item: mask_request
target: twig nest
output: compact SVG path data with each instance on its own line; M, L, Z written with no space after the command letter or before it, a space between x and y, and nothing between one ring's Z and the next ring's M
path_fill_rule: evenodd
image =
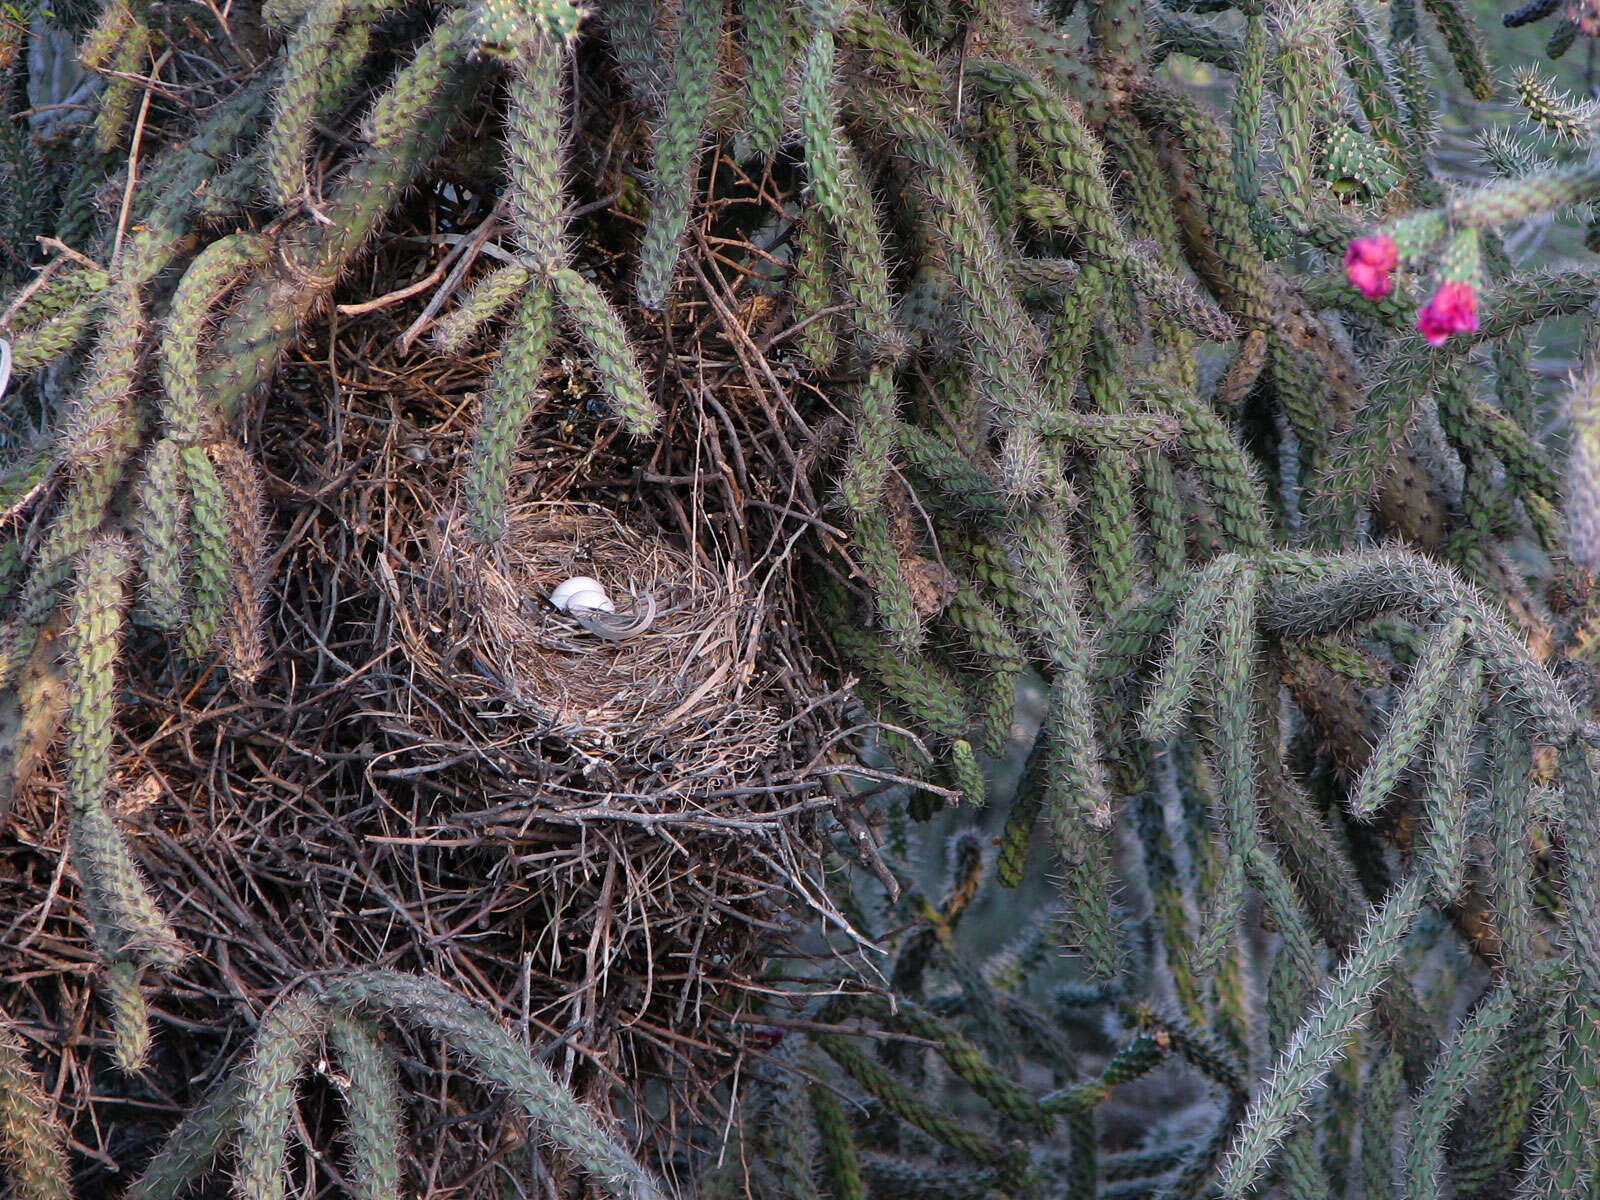
M655 792L663 787L690 792L725 786L731 772L756 769L774 749L776 719L750 692L747 656L764 610L739 580L714 572L663 540L633 529L600 507L541 502L511 506L506 535L493 547L476 542L459 510L439 514L424 573L406 591L405 616L418 641L414 659L483 729L480 744L495 744L494 725L527 727L532 713L545 741L559 740L591 761L590 783Z

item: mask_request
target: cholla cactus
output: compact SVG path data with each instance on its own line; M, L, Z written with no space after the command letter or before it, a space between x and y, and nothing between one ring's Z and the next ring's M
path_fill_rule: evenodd
M434 332L446 353L483 331L499 352L479 403L459 485L472 536L491 545L507 532L507 487L558 338L572 341L632 454L675 435L674 398L635 347L684 319L673 299L701 287L752 387L826 396L850 426L824 492L845 514L817 548L815 642L854 674L885 731L874 745L921 790L871 792L891 825L959 802L997 812L993 860L965 841L959 883L940 905L905 898L888 998L816 1000L794 1051L809 1078L765 1078L752 1110L760 1195L914 1191L930 1142L955 1163L945 1193L1344 1194L1356 1174L1409 1195L1572 1195L1600 1172L1592 1078L1600 1064L1600 798L1588 701L1563 683L1594 627L1600 456L1594 352L1575 378L1570 486L1546 445L1528 348L1541 322L1590 310L1598 277L1584 266L1532 273L1509 258L1510 228L1600 199L1588 112L1524 73L1512 90L1556 149L1498 153L1502 177L1447 190L1432 156L1434 87L1419 21L1428 17L1469 91L1495 96L1480 34L1460 0L1394 0L1384 34L1367 6L1089 0L1081 25L1015 3L619 0L594 14L563 0L476 0L402 22L373 0L281 0L263 13L284 41L183 122L139 95L147 60L195 70L222 41L108 0L82 52L108 79L61 206L73 250L5 301L2 333L57 442L4 493L34 532L7 545L0 679L23 693L51 622L66 620L71 845L114 1019L118 1062L134 1070L149 1052L140 971L178 969L183 953L110 813L117 660L134 556L118 529L137 527L140 604L185 671L221 650L240 691L265 669L263 483L243 439L243 410L470 116L503 148L496 266L461 292ZM656 1186L603 1126L490 1020L432 980L371 972L290 996L264 1018L246 1063L174 1132L132 1193L166 1197L234 1143L240 1195L280 1196L295 1089L325 1037L347 1069L352 1177L373 1197L397 1192L395 1069L369 1019L386 1014L431 1031L537 1120L602 1191L640 1196ZM1175 1056L1219 1089L1209 1131L1115 1155L1102 1146L1095 1113L1117 1089ZM571 202L598 155L577 154L579 77L591 69L648 146L617 210ZM957 929L976 892L1053 873L1062 899L1017 960L976 962ZM740 251L721 225L729 162L761 171L762 246ZM757 340L723 300L727 279L748 277L786 301L794 335ZM1015 790L984 773L1013 740L1019 682L1034 679L1045 701ZM873 1028L930 1048L982 1121L928 1093L913 1056L854 1037ZM1077 953L1085 976L1042 1012L1018 986L1056 945ZM1209 110L1167 65L1179 50L1234 76L1230 114ZM55 1195L57 1152L3 1142L28 1194ZM1427 936L1453 940L1480 968L1450 984L1417 968ZM1086 1068L1067 1032L1087 1011L1112 1045ZM1382 1136L1407 1104L1415 1118L1403 1147ZM40 1096L21 1082L4 1135ZM1059 1077L1041 1092L1024 1056ZM1035 825L1053 857L1032 863Z
M259 1200L287 1195L285 1159L295 1115L298 1086L326 1038L348 1082L345 1099L353 1194L380 1200L399 1197L400 1084L393 1056L373 1019L385 1015L432 1034L477 1066L486 1082L505 1092L547 1139L567 1152L606 1194L630 1200L650 1200L665 1193L582 1102L569 1094L531 1054L472 1004L438 982L386 971L369 971L331 980L317 994L299 993L287 996L262 1019L245 1058L173 1132L128 1192L138 1200L172 1197L201 1175L229 1142L236 1147L235 1192Z

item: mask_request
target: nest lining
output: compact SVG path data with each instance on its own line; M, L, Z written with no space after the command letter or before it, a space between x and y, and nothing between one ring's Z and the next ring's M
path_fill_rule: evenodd
M620 777L644 771L657 777L653 790L741 773L777 750L775 714L746 694L756 604L735 577L719 575L658 539L629 528L603 507L567 502L527 502L510 506L506 536L494 546L482 546L470 533L459 507L436 516L428 562L401 585L401 616L413 661L423 665L433 687L454 692L483 721L538 719L543 737L559 740L580 755L595 756ZM605 586L622 611L655 602L656 620L637 637L616 643L594 636L548 602L558 584L577 574L593 577Z

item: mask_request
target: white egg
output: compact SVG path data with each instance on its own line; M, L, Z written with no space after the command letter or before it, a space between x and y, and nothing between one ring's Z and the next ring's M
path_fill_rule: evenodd
M602 586L594 579L587 577L574 577L566 580L557 587L550 597L550 603L560 611L572 612L580 610L614 612L614 606Z

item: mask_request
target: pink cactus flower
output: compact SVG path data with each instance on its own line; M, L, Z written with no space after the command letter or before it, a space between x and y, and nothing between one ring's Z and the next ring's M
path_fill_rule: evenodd
M1427 341L1434 346L1443 344L1451 334L1475 332L1479 327L1474 289L1470 283L1463 281L1448 281L1440 285L1432 300L1418 313L1417 327Z
M1359 288L1365 297L1371 300L1381 299L1389 294L1393 287L1392 273L1398 264L1399 258L1398 248L1394 240L1386 234L1377 234L1372 236L1354 239L1349 242L1345 262L1346 275L1351 284Z

